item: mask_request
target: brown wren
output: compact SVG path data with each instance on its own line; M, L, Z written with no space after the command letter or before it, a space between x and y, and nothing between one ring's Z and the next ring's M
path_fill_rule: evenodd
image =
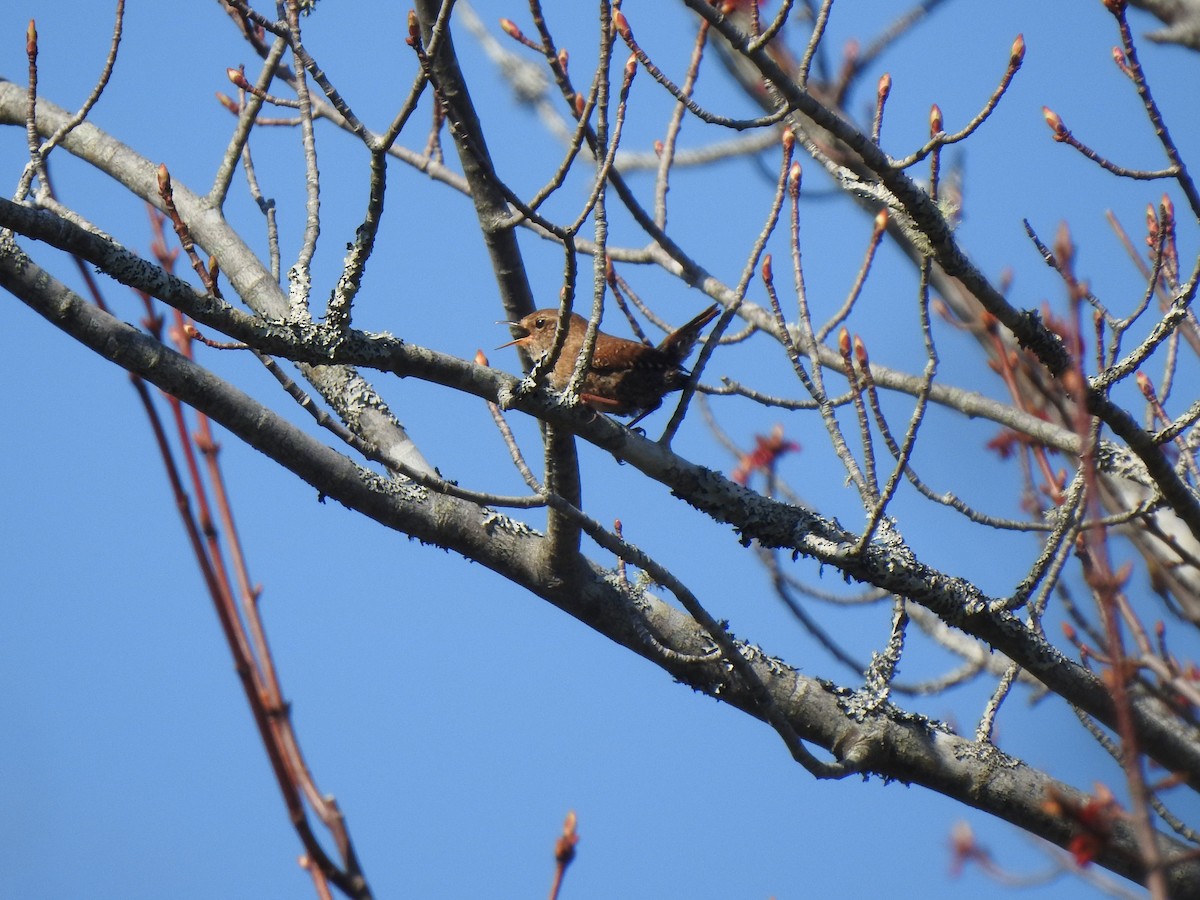
M659 407L665 394L683 388L689 374L682 366L698 339L702 328L717 316L719 306L714 304L684 325L667 335L657 347L598 332L591 362L580 387L580 400L597 411L624 416L637 415L631 425ZM518 322L501 322L523 330L528 333L501 346L523 345L536 361L551 351L559 318L558 309L542 309L527 315ZM588 320L572 313L562 350L549 377L550 384L560 392L567 387L582 351Z

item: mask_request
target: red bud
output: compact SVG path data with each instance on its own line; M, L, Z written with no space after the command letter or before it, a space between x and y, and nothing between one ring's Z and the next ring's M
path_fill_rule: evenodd
M853 340L855 355L857 361L860 368L864 371L868 370L869 366L869 357L865 345L860 336L856 335Z
M1023 34L1018 34L1012 45L1010 56L1010 63L1014 65L1020 65L1024 57L1026 48Z
M892 76L888 73L884 73L879 80L877 90L877 95L880 100L885 99L890 93L892 85Z
M236 69L231 67L226 69L227 78L236 86L243 90L251 90L251 86L246 79L243 72L240 67Z
M1054 133L1054 139L1060 142L1066 140L1069 133L1065 127L1060 117L1052 110L1044 106L1042 110L1044 119Z
M614 26L620 35L628 42L632 41L632 33L628 22L625 16L621 10L618 9L613 12L613 22Z
M798 195L800 189L802 173L802 168L799 162L793 162L789 170L789 188L793 197Z

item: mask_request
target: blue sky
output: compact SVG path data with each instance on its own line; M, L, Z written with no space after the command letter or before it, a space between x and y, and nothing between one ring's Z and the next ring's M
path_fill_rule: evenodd
M297 729L321 788L338 796L377 897L530 897L549 889L552 845L567 809L577 810L582 841L564 897L869 897L1010 896L972 870L952 880L947 845L952 824L965 817L1003 863L1019 872L1044 868L1041 854L1015 829L920 789L877 782L816 783L795 766L769 729L689 689L484 569L361 520L230 438L222 460ZM0 895L25 898L310 897L286 817L127 377L6 296L0 299L0 449L5 467L0 716L8 725L0 749ZM1048 239L1065 215L1081 244L1080 268L1117 298L1141 288L1103 219L1109 208L1135 232L1162 185L1123 185L1050 140L1039 109L1049 104L1080 134L1129 166L1163 164L1134 96L1110 61L1116 30L1098 3L949 3L877 65L895 80L884 140L897 157L922 141L929 103L941 104L950 131L973 115L1003 71L1013 37L1025 33L1027 63L995 117L963 152L968 204L961 239L987 273L1013 268L1019 305L1060 304L1062 292L1023 236L1023 216ZM131 3L118 72L92 120L193 187L206 188L231 124L212 93L229 90L224 67L253 62L216 4L182 4L172 13ZM507 340L488 267L467 202L393 163L387 219L355 322L465 357ZM678 518L669 496L585 446L589 511L603 522L620 515L628 535L698 588L711 613L808 673L853 683L787 616L728 528ZM412 80L403 8L326 1L309 23L308 46L368 121L379 126ZM109 4L11 0L0 12L0 76L24 83L24 24L37 16L43 94L68 108L82 101L102 63L111 26ZM384 394L443 474L484 490L520 491L483 406L411 381L385 384ZM715 188L689 193L695 174L681 173L671 196L673 221L701 224L694 246L716 275L733 284L765 209L750 163L727 163ZM995 544L905 497L896 506L907 538L926 559L999 592L1018 578L1036 550L1026 538ZM1055 700L1029 710L1019 696L1000 720L1001 746L1079 786L1118 776ZM812 292L835 307L856 267L870 224L831 198L812 164L806 167L805 250ZM326 128L319 149L326 183L317 297L331 286L362 206L364 153ZM149 247L143 208L59 153L54 170L62 196L128 244ZM879 362L914 365L910 350L887 339L911 318L911 291L887 279L904 268L885 253L855 325ZM1195 54L1141 42L1152 83L1185 152L1197 150ZM797 417L787 427L806 448L784 471L813 503L857 523L855 500L831 472L818 422ZM286 256L298 243L298 157L287 134L264 134L254 148L268 191L279 197ZM537 131L465 33L456 38L487 127ZM686 20L672 4L626 2L635 32L670 71L680 72L689 42L671 39ZM1017 515L1016 472L985 458L953 488L999 514ZM1003 396L961 334L939 330L946 380ZM837 6L828 46L877 29L896 4L879 1ZM864 655L886 637L886 611L827 617L828 625ZM205 362L277 408L285 408L269 378L245 358L207 355ZM979 683L918 707L971 729L991 685ZM547 175L520 140L496 141L497 167L524 191ZM553 246L521 238L543 304L555 302L562 258ZM645 78L637 86L647 115L629 124L627 147L648 149L668 105ZM676 445L685 456L722 468L733 463L693 417ZM635 272L638 284L688 316L705 300L659 274ZM724 407L724 422L742 442L771 427L778 414ZM583 25L547 3L570 44L577 79L592 51ZM975 452L993 432L943 416L929 426ZM0 169L15 186L23 159L23 130L0 130ZM712 83L704 103L744 116L750 109ZM1024 896L1068 898L1092 894L1070 879ZM124 319L141 317L134 298L110 284L106 294ZM521 18L523 4L479 3L483 19ZM72 269L43 246L33 256L74 285ZM921 463L953 472L958 463L930 442ZM248 200L236 197L232 211L262 243ZM796 574L829 588L841 580L807 566ZM498 351L492 364L516 370L513 351ZM1194 246L1195 223L1181 223L1181 246ZM688 124L683 142L714 137ZM935 663L906 658L906 674ZM514 422L529 449L533 428Z

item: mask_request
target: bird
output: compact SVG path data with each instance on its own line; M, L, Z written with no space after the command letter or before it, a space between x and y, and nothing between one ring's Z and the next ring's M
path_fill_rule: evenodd
M660 406L666 393L682 389L690 374L681 366L693 349L704 326L717 316L720 306L713 304L687 323L667 335L657 347L598 331L591 363L580 385L580 400L594 410L620 416L637 416L629 423L630 427ZM551 308L536 311L515 322L502 322L526 333L500 347L523 346L536 361L551 351L559 319L559 310ZM573 312L568 320L568 330L561 352L549 377L550 384L560 392L567 387L582 351L588 320Z

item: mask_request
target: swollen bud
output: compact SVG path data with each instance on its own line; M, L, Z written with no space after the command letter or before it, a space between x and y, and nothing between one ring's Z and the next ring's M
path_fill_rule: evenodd
M1128 61L1122 49L1115 46L1112 49L1112 57L1115 64L1125 75L1130 76L1132 75L1128 65Z
M793 162L789 170L789 189L793 198L798 196L801 184L802 168L799 162Z
M890 73L884 73L879 80L877 90L877 95L880 102L886 99L890 92L892 85L892 78Z
M856 335L853 340L856 360L861 370L865 372L869 370L869 357L865 345L860 336Z
M1048 107L1043 106L1042 110L1044 119L1054 133L1054 139L1060 142L1065 141L1069 134L1060 117Z
M248 91L251 90L251 86L246 79L242 70L229 67L226 71L227 78L236 86L240 89Z
M613 21L614 27L626 42L632 41L632 33L628 22L622 11L618 9L613 12Z
M1010 65L1018 66L1022 63L1025 53L1025 42L1022 34L1019 34L1013 42L1010 55Z

